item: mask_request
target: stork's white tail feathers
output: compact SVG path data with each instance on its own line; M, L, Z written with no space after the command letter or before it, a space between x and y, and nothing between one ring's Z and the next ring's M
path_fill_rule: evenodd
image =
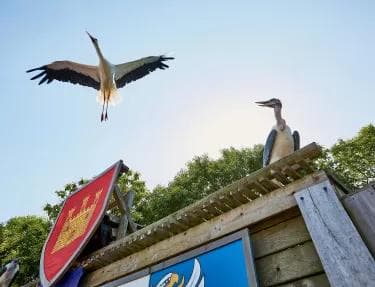
M117 89L112 89L110 93L109 102L110 105L113 106L117 105L118 104L122 101L122 98L120 94L119 94ZM96 98L97 102L101 105L103 105L104 101L104 93L101 91L99 91Z

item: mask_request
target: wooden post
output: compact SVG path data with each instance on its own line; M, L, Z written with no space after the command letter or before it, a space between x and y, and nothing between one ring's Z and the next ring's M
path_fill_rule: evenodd
M121 213L120 221L117 233L116 239L119 239L125 237L127 233L128 228L131 234L137 230L136 224L133 221L131 217L130 209L133 204L134 196L134 191L128 191L125 196L122 195L118 186L116 186L114 192L114 196L117 204Z
M124 199L126 208L125 210L125 214L128 220L129 226L128 226L130 233L137 231L137 227L132 218L130 211L133 204L135 193L135 192L131 190L127 192Z
M294 195L296 199L323 266L329 281L332 286L348 287L357 286L374 286L375 278L375 262L338 198L333 187L328 180L301 190Z
M353 194L346 196L342 201L346 209L350 215L352 220L361 234L369 249L373 256L375 257L375 192L375 183L367 186L363 189Z

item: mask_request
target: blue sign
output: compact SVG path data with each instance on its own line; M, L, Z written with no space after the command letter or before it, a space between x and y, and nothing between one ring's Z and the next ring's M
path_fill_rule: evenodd
M156 272L152 273L150 277L149 287L217 287L221 286L225 287L232 286L249 286L246 264L245 260L242 240L240 239L215 249Z
M164 268L159 265L152 267L148 274L135 280L130 281L125 277L104 285L103 287L243 287L247 286L252 287L258 287L257 283L255 269L250 244L250 238L247 230L243 230L196 249L165 262Z

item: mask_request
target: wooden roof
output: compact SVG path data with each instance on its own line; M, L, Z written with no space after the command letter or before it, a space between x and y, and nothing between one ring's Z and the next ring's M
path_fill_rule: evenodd
M288 156L239 180L172 214L128 236L116 241L109 245L95 252L81 262L82 266L86 269L92 271L146 248L160 241L182 232L242 205L252 201L268 193L294 182L315 171L312 161L321 154L321 148L316 143L312 143Z

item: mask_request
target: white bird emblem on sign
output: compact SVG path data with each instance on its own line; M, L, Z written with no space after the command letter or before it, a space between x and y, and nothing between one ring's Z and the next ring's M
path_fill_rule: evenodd
M180 276L176 273L169 273L162 278L156 286L157 287L204 287L205 283L204 278L201 272L200 262L196 259L194 259L194 266L192 274L189 280L185 286L184 283L184 276L180 281Z

